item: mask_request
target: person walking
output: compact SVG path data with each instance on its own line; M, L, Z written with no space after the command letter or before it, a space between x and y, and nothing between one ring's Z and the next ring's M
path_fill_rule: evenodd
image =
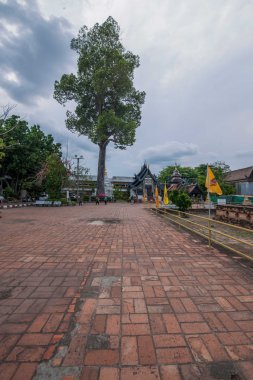
M107 202L108 200L106 195L104 198L104 202L106 206L107 204Z
M96 197L96 205L99 205L100 202L99 197Z

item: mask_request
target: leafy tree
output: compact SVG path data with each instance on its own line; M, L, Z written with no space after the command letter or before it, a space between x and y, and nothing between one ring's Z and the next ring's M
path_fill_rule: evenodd
M3 139L0 138L0 162L4 157L5 155L4 150L4 144ZM0 165L1 167L1 163Z
M5 157L1 160L0 177L9 177L9 184L17 197L20 193L21 189L25 189L32 192L38 189L35 182L36 174L40 171L48 156L53 153L57 154L60 158L61 154L61 145L55 143L52 135L45 135L38 125L34 125L30 127L26 121L20 120L19 116L13 116L5 120L4 124L0 125L0 135L3 136L3 140L5 145Z
M5 121L8 117L9 113L16 107L15 105L11 105L7 104L8 105L2 106L0 107L1 111L0 112L0 161L4 158L5 154L5 146L4 141L2 137L7 133L8 133L8 130L3 132L3 129ZM1 168L1 163L0 166Z
M74 101L77 105L74 112L67 111L66 127L70 130L86 136L95 144L99 145L99 152L97 182L97 193L104 193L104 180L106 149L110 142L114 143L115 148L124 149L135 142L135 132L141 121L141 106L144 102L145 93L137 91L133 85L134 71L139 65L139 57L126 50L120 41L120 32L119 25L111 16L102 25L96 24L90 30L85 26L80 29L78 37L71 40L71 48L78 53L77 74L64 74L59 81L55 82L54 98L63 106L69 101Z
M224 162L220 161L216 161L210 165L215 177L219 184L221 188L224 195L234 194L235 190L234 186L233 186L228 183L226 183L226 176L230 171L230 166ZM201 164L194 169L197 171L198 177L198 184L205 195L207 192L205 185L207 169L207 164Z
M47 157L46 161L42 169L38 174L37 177L44 185L45 190L48 194L50 199L61 199L61 190L66 181L68 177L68 172L66 168L60 158L55 152Z

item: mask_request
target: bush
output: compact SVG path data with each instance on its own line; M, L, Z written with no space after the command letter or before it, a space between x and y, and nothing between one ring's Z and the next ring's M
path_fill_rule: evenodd
M129 192L127 191L122 191L122 190L118 188L114 188L113 193L113 197L115 201L119 200L124 201L129 201Z
M178 207L180 211L186 211L191 207L192 203L192 201L188 194L182 191L173 191L172 193L171 191L170 197L171 201Z
M12 197L13 199L15 194L13 190L10 186L9 186L7 186L3 191L4 197L9 200L11 200Z

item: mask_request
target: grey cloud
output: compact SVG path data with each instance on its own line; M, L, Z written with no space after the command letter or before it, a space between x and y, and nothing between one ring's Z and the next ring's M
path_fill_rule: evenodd
M162 145L157 145L143 150L139 155L141 159L146 160L151 163L165 163L174 162L175 160L179 160L184 157L196 155L198 152L198 148L195 144L183 143L175 141L172 141Z
M52 17L48 20L44 19L40 13L36 1L29 0L25 7L20 4L15 0L10 0L6 3L0 3L0 54L1 58L0 69L0 85L8 94L13 100L23 103L35 103L37 97L45 97L52 93L54 81L72 64L72 56L70 52L69 43L72 36L69 29L70 25L64 18ZM14 72L18 81L8 79L6 75Z
M98 150L98 147L90 142L86 137L82 136L78 136L67 131L66 129L61 132L46 126L42 126L41 128L45 133L54 135L53 136L55 141L62 144L63 149L66 150L67 144L69 145L69 150L73 152L75 154L85 154L85 152L93 153L96 154Z
M253 159L253 150L251 151L239 151L235 153L235 156L238 158L249 158Z

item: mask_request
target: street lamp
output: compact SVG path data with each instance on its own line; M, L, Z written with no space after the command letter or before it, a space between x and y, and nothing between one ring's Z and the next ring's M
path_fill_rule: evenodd
M79 155L75 155L74 158L75 159L77 160L77 169L76 173L77 181L77 201L79 198L79 165L80 159L83 159L84 158L83 155L77 156Z

